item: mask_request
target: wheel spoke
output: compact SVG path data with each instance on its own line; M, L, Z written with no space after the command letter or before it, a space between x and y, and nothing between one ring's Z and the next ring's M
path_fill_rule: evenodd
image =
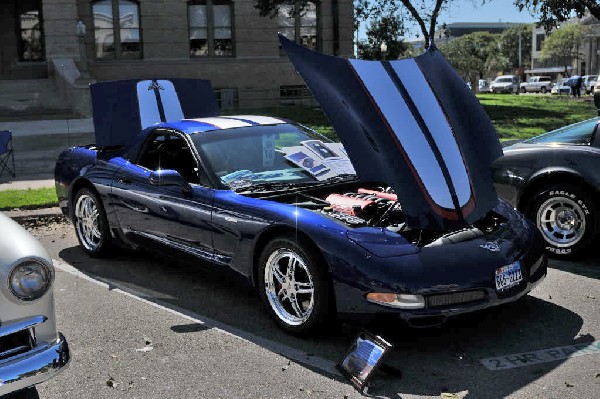
M315 291L314 290L312 283L309 282L305 283L296 283L296 293L299 294L311 294Z
M290 256L288 261L287 268L287 272L286 274L287 278L293 280L294 278L295 268L297 261L298 260L294 257L292 257Z
M273 269L272 270L273 277L281 284L283 284L285 277L284 275L279 268L279 265L274 265Z
M302 318L304 314L304 312L300 309L300 305L298 304L296 296L292 294L289 298L290 303L294 312L295 312L297 317Z

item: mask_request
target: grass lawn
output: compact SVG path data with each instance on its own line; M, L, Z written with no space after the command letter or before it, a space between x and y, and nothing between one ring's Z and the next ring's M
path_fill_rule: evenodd
M499 94L479 94L478 98L493 122L501 139L524 139L564 126L596 116L596 111L590 96L584 96L584 100L576 100L563 96L523 95Z
M0 191L0 210L9 210L15 208L22 208L31 209L45 207L56 206L58 203L55 188L46 188L23 190L14 190Z
M576 122L596 116L596 112L591 97L585 96L585 100L576 100L563 96L525 95L497 94L479 94L478 98L493 122L501 139L525 139ZM244 110L243 113L249 113L276 116L290 119L306 125L329 137L334 137L334 132L327 119L318 107L296 106L282 106L276 107ZM242 113L239 109L232 113Z

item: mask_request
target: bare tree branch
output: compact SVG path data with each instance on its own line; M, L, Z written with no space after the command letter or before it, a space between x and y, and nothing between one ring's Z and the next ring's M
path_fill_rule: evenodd
M432 43L426 42L426 48L428 48L430 44L433 44L433 41L435 37L435 29L438 15L442 6L442 4L447 0L436 0L436 3L433 11L431 15L432 15L430 23L430 29L429 33L431 42Z
M411 0L400 0L403 5L407 8L411 15L419 25L424 36L425 44L425 48L429 48L430 37L424 21L419 14L410 1ZM443 2L443 0L436 0L439 2Z

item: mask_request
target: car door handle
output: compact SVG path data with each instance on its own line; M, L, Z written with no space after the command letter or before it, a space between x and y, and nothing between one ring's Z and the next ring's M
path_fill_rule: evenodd
M128 185L132 183L132 181L128 179L124 178L119 178L118 181L119 185L120 184Z

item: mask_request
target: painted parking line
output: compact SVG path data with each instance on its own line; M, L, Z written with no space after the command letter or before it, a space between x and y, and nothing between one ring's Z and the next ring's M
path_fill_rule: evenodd
M330 360L297 349L281 343L270 340L236 328L199 314L163 301L112 281L105 281L97 279L83 273L71 265L61 260L52 259L55 268L72 275L133 299L178 316L189 321L203 325L234 337L248 343L254 344L285 357L300 364L313 369L318 369L330 377L338 379L344 378L336 368L336 363Z
M526 366L560 360L565 360L574 357L590 355L596 355L600 354L600 341L593 341L595 342L563 346L553 348L514 354L482 359L481 362L485 367L491 370L501 370Z

